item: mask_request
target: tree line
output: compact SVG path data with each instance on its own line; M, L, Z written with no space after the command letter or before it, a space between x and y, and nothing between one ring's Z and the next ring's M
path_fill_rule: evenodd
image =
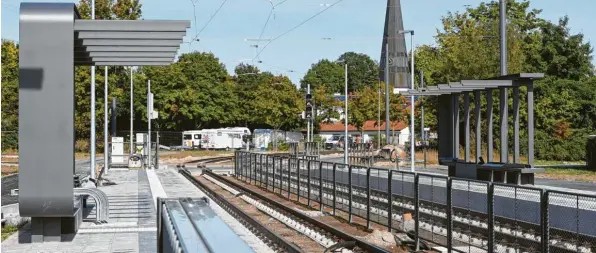
M344 64L348 64L349 122L361 131L365 121L373 120L380 125L385 120L384 83L379 80L379 63L367 55L354 52L346 52L335 59L323 59L313 64L296 87L287 76L259 70L257 66L243 63L236 66L233 73L228 73L224 64L212 53L192 52L180 55L176 62L168 66L141 67L135 70L126 67L109 67L109 82L110 98L115 97L119 105L116 112L119 130L128 131L130 114L130 73L134 76L134 103L135 129L142 131L145 127L147 80L151 80L155 101L155 108L160 112L153 128L174 131L231 126L246 126L250 128L269 128L281 130L302 130L306 125L300 114L304 109L305 87L310 83L316 108L315 133L319 131L319 123L327 123L340 117L338 110L344 105L332 95L344 93ZM530 8L530 1L509 1L507 5L508 73L533 72L546 73L546 78L535 83L535 103L536 155L538 159L583 160L586 136L596 132L596 72L592 63L592 46L583 40L583 35L570 33L568 25L569 17L564 17L554 23L540 17L541 11ZM499 75L498 2L492 1L456 13L448 12L442 19L443 28L437 29L434 44L418 46L415 50L416 62L415 74L417 86L423 72L425 86L462 80L491 78ZM2 131L18 131L18 43L2 40ZM77 67L75 71L75 127L81 150L85 148L89 139L90 97L90 67ZM97 0L96 16L102 19L139 19L142 14L138 0ZM408 124L407 101L401 96L391 93L390 100L391 120L400 120ZM436 98L424 99L425 124L436 132ZM97 119L103 117L103 71L96 71L96 107ZM520 116L522 141L526 135L526 100L521 100ZM16 147L16 136L3 134L2 147ZM78 4L82 17L89 18L89 0L83 0ZM499 147L499 125L495 124L495 149ZM482 112L485 116L486 97L481 97ZM103 121L98 119L96 129L103 129ZM493 93L494 104L499 102L497 93ZM420 122L420 113L416 112L416 123ZM103 132L99 130L97 139L101 141ZM526 91L523 87L520 92L523 97ZM523 151L527 143L521 141ZM483 129L488 128L483 121ZM495 122L499 120L496 113Z

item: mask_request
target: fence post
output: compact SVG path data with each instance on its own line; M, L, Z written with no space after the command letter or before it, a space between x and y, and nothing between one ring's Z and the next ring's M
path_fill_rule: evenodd
M275 188L276 172L275 174L276 166L276 158L274 155L273 160L273 185L272 183L273 189L273 193L275 193Z
M333 210L333 215L336 215L336 175L337 165L335 162L333 165L333 173L332 177L333 187L333 204L332 202Z
M367 194L367 215L366 213L367 219L367 229L370 229L370 220L371 202L371 192L370 183L371 169L369 166L367 169L366 176Z
M415 243L415 251L419 251L420 247L419 230L419 222L420 218L419 211L419 175L415 174L414 180L415 206L415 220L414 218L415 224L415 239L414 237Z
M254 154L248 153L248 164L247 171L248 183L251 184L252 184L252 165L253 155Z
M301 188L300 171L300 167L303 162L302 160L298 159L297 168L297 201L300 202L300 192Z
M393 205L392 196L392 182L393 170L389 170L388 177L388 191L387 189L388 197L388 232L392 233L392 209Z
M488 253L493 253L494 251L494 227L493 229L494 221L494 209L493 211L494 203L494 184L491 183L488 188L488 204L487 208L488 218L488 249Z
M259 175L258 179L259 183L259 188L262 188L263 172L262 168L263 166L263 154L259 154L259 159L258 167Z
M348 181L349 191L349 202L348 211L349 215L348 217L348 221L351 225L352 221L352 204L353 206L352 199L352 166L347 165L345 166L348 166L348 177L349 183Z
M288 158L288 172L287 177L288 177L287 181L288 185L287 191L289 201L290 200L291 192L291 166L293 161L292 158Z
M311 204L311 168L311 164L312 160L308 160L307 165L307 200L307 204L310 208Z
M323 193L323 172L322 174L323 168L323 164L321 161L319 168L319 196L320 210L322 213L324 208Z
M268 186L269 180L268 182L269 176L269 168L268 164L270 156L269 155L265 155L265 188L268 192Z
M447 178L446 192L447 194L447 211L446 215L447 221L447 252L450 253L452 252L452 180L451 178Z
M547 189L543 194L541 189L541 243L542 248L541 252L543 252L548 253L550 249L549 250L550 245L549 222L549 210L548 212L549 204L549 192Z

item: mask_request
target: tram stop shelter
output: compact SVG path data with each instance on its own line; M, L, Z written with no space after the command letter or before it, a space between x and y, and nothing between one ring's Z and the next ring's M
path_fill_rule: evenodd
M405 94L417 96L438 96L437 118L438 122L438 141L439 163L449 167L449 175L451 176L505 183L522 184L534 184L534 173L545 171L534 167L534 110L533 81L544 77L543 73L521 73L516 74L495 77L488 80L465 80L432 86L419 90L408 90ZM485 119L487 127L486 143L488 147L493 147L493 90L499 90L500 162L493 162L493 149L489 148L485 156L486 162L480 161L482 154L482 133L481 96L486 96L487 105ZM526 86L527 114L527 164L522 164L520 160L520 88ZM475 123L475 162L472 163L470 145L470 94L474 95ZM513 162L509 158L509 151L508 100L509 93L508 89L511 89L513 105L512 111L513 125ZM464 154L462 159L460 153L460 136L463 131L464 136ZM460 113L460 99L463 94L464 112ZM460 130L460 123L464 127L464 131Z
M82 210L80 202L75 195L73 186L75 129L74 125L75 101L74 66L126 66L167 65L173 62L180 44L190 25L190 21L152 20L82 20L75 5L71 3L22 3L20 8L19 39L19 155L20 159L19 184L19 209L21 217L31 217L32 242L59 241L62 234L76 233L82 218Z

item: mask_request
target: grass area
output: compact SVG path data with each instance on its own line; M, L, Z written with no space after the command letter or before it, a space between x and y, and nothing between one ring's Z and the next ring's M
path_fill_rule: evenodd
M596 183L596 171L593 171L585 169L565 168L546 168L544 173L540 173L536 174L536 177L541 178L555 179L560 180L575 181L592 182Z
M3 241L13 234L17 232L19 229L17 226L7 225L3 227L2 226L1 233L1 241Z

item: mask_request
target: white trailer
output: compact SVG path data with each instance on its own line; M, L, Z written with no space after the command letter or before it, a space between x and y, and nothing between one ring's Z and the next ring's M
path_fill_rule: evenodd
M239 149L243 148L245 144L243 140L245 136L250 136L251 134L250 130L245 127L234 127L232 128L208 129L203 130L202 148L207 149L223 149L227 150L232 149Z
M192 130L188 131L184 131L183 134L183 142L182 144L183 148L198 149L202 148L202 140L203 130Z

